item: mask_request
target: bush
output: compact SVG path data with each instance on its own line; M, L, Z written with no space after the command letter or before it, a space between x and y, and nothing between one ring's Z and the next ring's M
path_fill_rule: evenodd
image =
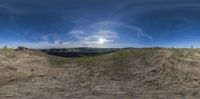
M6 46L4 46L1 52L1 54L5 55L7 57L5 58L11 57L15 57L16 55L16 53L14 49L13 48L9 48Z

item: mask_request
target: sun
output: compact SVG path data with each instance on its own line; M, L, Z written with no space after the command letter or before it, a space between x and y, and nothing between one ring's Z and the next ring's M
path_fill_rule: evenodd
M107 41L107 40L103 38L99 38L97 43L100 45L102 45L106 43Z

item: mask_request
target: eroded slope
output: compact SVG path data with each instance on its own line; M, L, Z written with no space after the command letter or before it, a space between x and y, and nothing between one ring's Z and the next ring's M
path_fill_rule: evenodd
M190 98L199 97L200 77L200 49L127 49L117 52L94 57L72 58L64 58L51 56L38 52L16 52L16 56L8 57L1 53L0 70L0 98L13 99L28 99L26 98L35 99L41 98L47 99L51 98L60 99L82 98L88 99L92 98L103 99L110 99L123 98L127 99L138 98L177 98L186 97Z

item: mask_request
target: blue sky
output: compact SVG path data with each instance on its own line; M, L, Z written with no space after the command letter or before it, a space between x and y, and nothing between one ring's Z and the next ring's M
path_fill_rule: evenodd
M200 0L0 0L0 46L8 45L10 47L24 46L32 48L53 48L82 47L152 47L156 46L167 47L190 47L192 44L196 47L200 47Z

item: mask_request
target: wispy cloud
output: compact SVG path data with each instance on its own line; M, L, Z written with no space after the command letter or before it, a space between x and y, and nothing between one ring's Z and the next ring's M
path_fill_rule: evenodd
M19 46L23 46L31 48L59 48L76 47L109 47L112 42L118 37L116 32L105 30L100 30L95 32L89 33L84 32L84 31L77 30L73 30L71 31L65 35L61 35L64 37L59 39L60 35L56 34L49 35L42 37L42 40L37 42L22 42L8 43L0 44L0 47L3 47L4 45L8 45L15 48ZM70 40L69 39L69 38L74 38ZM62 39L65 38L67 39Z
M5 45L9 45L13 47L22 46L24 46L32 48L58 48L77 47L123 47L136 46L136 44L128 42L127 43L121 42L120 41L121 37L119 36L124 34L122 33L117 31L117 28L122 28L127 29L131 32L136 35L137 38L141 38L141 37L149 39L151 39L153 38L149 35L145 33L138 27L125 24L117 22L105 21L103 22L97 22L97 23L86 26L84 26L80 28L75 28L68 32L63 34L61 33L50 33L41 37L40 41L34 42L20 42L9 44L1 44L2 46Z
M77 30L73 30L68 33L67 32L67 37L70 38L72 38L72 40L70 41L69 40L62 43L70 42L72 43L80 46L81 44L81 46L92 47L108 47L107 45L110 43L114 42L118 37L118 33L110 30L106 30L100 29L102 30L92 31Z
M137 26L133 25L134 24L131 25L120 22L108 21L104 21L102 22L98 22L97 24L90 26L93 28L102 27L100 28L113 29L117 29L122 28L120 29L128 30L132 33L137 35L138 37L142 37L150 39L152 39L152 36L151 36L143 31L142 29Z

